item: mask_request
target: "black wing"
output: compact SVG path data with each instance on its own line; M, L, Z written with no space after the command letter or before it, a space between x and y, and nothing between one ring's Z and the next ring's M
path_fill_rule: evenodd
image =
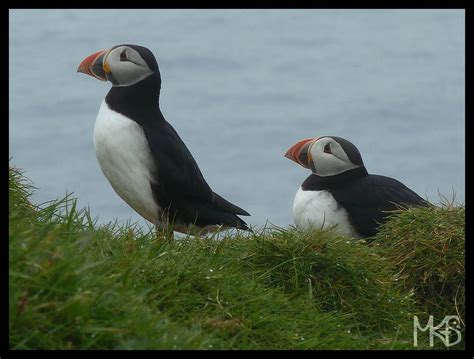
M142 125L157 168L156 183L151 184L157 200L163 208L169 208L171 216L177 221L204 226L208 224L222 224L239 228L247 228L246 223L235 215L249 215L249 213L239 207L234 205L212 191L210 187L205 180L196 162L184 143L171 125L164 120Z
M366 237L376 235L378 225L383 222L390 213L383 211L392 211L401 207L414 206L425 206L430 204L413 191L397 180L389 177L374 175L369 175L352 182L348 185L337 189L331 189L330 192L340 204L344 206L348 212L352 223L360 234Z

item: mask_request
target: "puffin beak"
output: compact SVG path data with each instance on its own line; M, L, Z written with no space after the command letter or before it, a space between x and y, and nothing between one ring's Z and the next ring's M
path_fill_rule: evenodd
M104 59L110 50L109 49L105 50L99 51L85 58L80 64L77 71L94 77L102 81L107 81L106 73L110 72L107 62L104 62Z
M289 159L306 168L310 169L309 162L310 158L308 156L308 152L309 148L312 144L318 140L318 138L312 138L310 139L305 139L298 142L289 148L285 155L285 157Z

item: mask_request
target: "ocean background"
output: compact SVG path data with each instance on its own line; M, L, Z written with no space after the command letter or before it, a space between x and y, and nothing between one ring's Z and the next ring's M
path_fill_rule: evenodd
M57 198L72 192L80 207L88 206L100 225L112 221L146 223L117 196L103 175L96 160L92 137L96 113L111 85L76 72L79 62L94 52L120 44L131 43L148 47L157 57L162 77L161 108L165 117L177 131L192 153L213 190L251 213L245 220L256 228L271 224L285 227L292 224L292 204L296 191L309 172L282 156L291 145L304 138L335 134L348 139L358 147L369 173L394 177L433 203L439 203L440 195L463 203L465 198L465 10L114 10L18 10L9 11L9 154L11 164L24 169L37 188L32 200L39 203Z

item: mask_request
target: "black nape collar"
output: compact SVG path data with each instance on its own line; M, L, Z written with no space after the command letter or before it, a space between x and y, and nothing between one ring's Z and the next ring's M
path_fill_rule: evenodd
M301 186L303 191L319 190L323 190L340 187L357 178L359 178L369 175L364 165L363 167L358 167L333 176L320 176L313 173L309 176L306 179Z

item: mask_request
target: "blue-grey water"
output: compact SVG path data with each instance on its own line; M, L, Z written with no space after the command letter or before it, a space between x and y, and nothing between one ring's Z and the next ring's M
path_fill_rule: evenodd
M92 136L96 113L111 85L76 72L79 62L92 53L122 43L138 44L150 48L157 58L162 76L161 108L166 118L175 128L193 154L208 182L215 191L253 214L246 219L251 225L262 226L268 221L280 226L292 224L291 207L296 190L310 172L283 157L289 146L303 138L326 135L337 135L350 140L358 147L369 172L397 178L425 198L437 203L442 195L451 198L454 190L457 202L464 202L465 184L465 14L463 10L10 10L9 61L9 149L12 164L25 170L38 189L32 199L41 202L64 196L66 192L74 192L80 207L88 206L100 224L119 218L119 224L128 220L144 222L114 192L101 172L95 157Z

